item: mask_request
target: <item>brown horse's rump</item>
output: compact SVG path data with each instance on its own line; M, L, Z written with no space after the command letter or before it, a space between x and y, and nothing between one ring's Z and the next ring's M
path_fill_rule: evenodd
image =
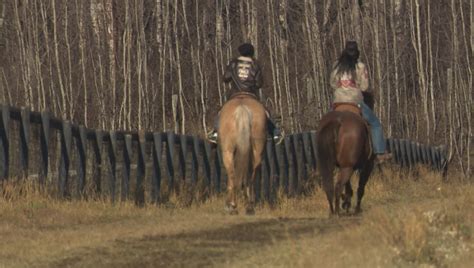
M370 147L370 136L365 122L359 114L347 110L343 111L332 111L323 116L318 129L317 142L317 156L323 187L326 193L331 213L339 213L339 200L343 195L343 208L349 210L352 193L352 189L350 185L350 178L355 170L360 170L360 176L356 212L361 211L360 204L364 191L365 185L372 170L373 166L373 159ZM339 171L335 183L333 178L335 167L339 167ZM345 192L342 196L343 187L345 187Z

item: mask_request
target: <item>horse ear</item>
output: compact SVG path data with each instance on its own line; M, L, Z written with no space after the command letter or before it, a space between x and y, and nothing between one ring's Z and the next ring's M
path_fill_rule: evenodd
M373 93L368 91L365 91L361 93L363 93L364 103L372 110L374 109L374 105L375 101Z

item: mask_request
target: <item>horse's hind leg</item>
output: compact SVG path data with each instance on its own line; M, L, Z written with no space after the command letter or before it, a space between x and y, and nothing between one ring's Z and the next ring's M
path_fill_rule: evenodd
M234 161L233 152L229 151L223 151L223 161L227 174L228 179L227 182L227 198L225 206L225 210L230 214L237 214L236 193L235 194L236 189L235 180L235 176Z
M256 175L259 169L259 167L254 167L250 176L248 176L248 179L246 183L246 187L245 191L246 195L246 206L245 210L247 215L251 215L255 214L255 193L255 181Z
M356 207L355 212L358 213L362 212L361 205L361 201L363 197L365 191L365 187L370 175L371 174L374 167L374 161L369 161L371 162L367 163L365 167L361 170L359 179L359 183L357 191L357 203Z
M342 193L343 188L349 180L352 175L353 171L352 167L346 167L344 168L340 168L340 170L336 181L335 188L335 210L336 214L339 214L340 205L340 201Z
M251 172L250 176L247 176L248 179L246 183L246 193L247 199L246 210L246 214L251 215L255 213L255 208L256 198L255 187L257 172L259 172L261 167L263 146L260 142L254 142L253 146L252 155L252 163Z

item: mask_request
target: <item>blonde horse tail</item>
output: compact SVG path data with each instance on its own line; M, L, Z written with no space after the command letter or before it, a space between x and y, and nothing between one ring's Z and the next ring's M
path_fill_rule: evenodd
M235 173L236 181L236 185L242 185L242 183L246 181L250 171L249 170L252 156L251 139L251 133L252 113L247 106L239 105L234 112L234 117L236 124L237 135L234 158Z

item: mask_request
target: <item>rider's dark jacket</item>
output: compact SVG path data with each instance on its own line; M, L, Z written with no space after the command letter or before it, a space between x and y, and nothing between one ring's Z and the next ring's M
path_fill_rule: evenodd
M234 94L241 91L248 92L254 94L258 97L258 89L262 87L263 83L263 78L262 74L261 69L257 61L249 57L240 56L240 57L233 59L228 65L225 72L224 77L224 82L228 83L231 82L231 90L227 94L228 98Z

